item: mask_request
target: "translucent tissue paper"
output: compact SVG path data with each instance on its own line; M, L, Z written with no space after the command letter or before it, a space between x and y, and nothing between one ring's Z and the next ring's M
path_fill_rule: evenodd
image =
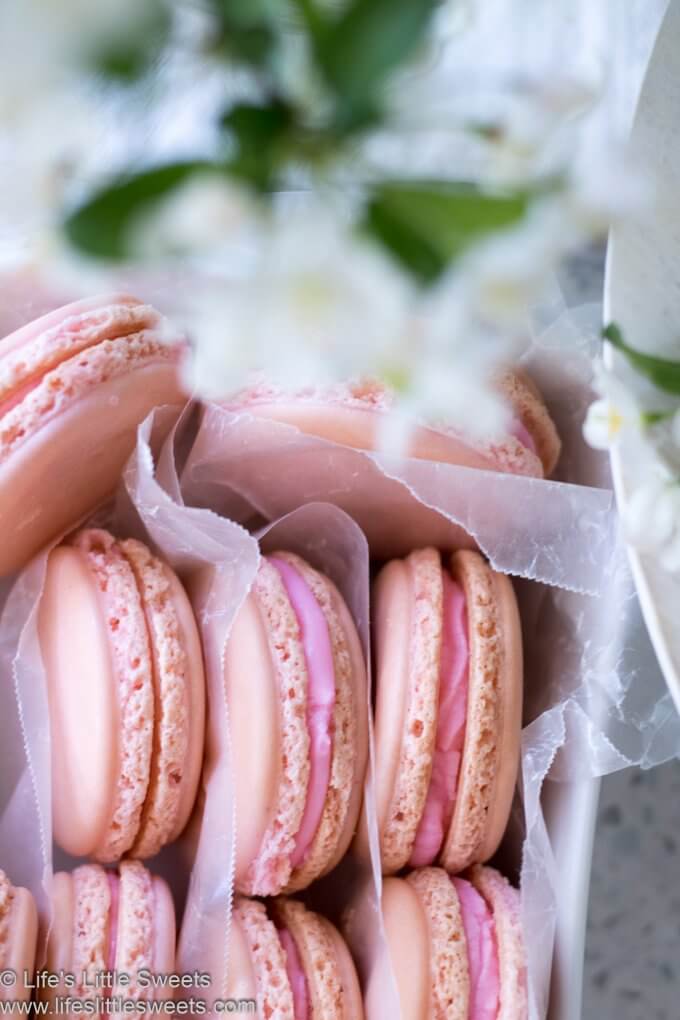
M323 500L337 504L354 517L366 532L372 555L378 559L431 543L447 549L472 538L497 569L516 577L526 647L526 706L519 799L501 859L508 873L518 864L528 955L531 1016L536 1020L547 1015L553 940L557 920L559 875L544 812L546 799L560 801L559 785L591 779L631 764L653 765L680 750L680 728L657 672L641 681L637 648L647 648L636 628L637 606L612 493L606 457L585 447L580 428L591 394L589 384L595 331L588 326L593 309L569 311L566 306L554 309L548 327L539 330L525 361L541 385L565 441L560 480L538 481L351 450L280 425L208 406L181 479L185 500L208 503L247 525L279 517L301 503ZM582 852L590 854L588 838L584 836Z
M286 544L331 574L351 606L368 654L368 561L432 542L443 548L476 542L496 567L514 577L524 629L526 694L521 777L510 829L499 857L500 867L521 882L532 1020L547 1015L553 936L559 926L564 896L558 866L556 817L564 815L567 789L629 764L653 765L680 751L680 725L645 644L604 458L583 446L579 429L587 403L597 308L570 310L557 299L547 324L538 331L527 360L545 394L566 444L558 481L543 482L414 461L400 461L340 447L213 406L206 409L195 436L190 409L177 422L177 411L159 410L140 427L136 449L128 464L115 506L98 515L97 522L149 541L174 566L188 587L203 636L209 683L208 747L201 803L182 847L163 852L150 866L169 875L185 907L179 953L180 970L209 969L214 975L213 995L220 996L227 987L234 842L233 795L228 749L228 720L222 681L222 656L230 625L255 576L261 551ZM43 554L25 570L7 596L0 624L0 652L4 672L0 836L1 866L34 891L46 919L46 889L52 866L47 702L36 638L36 612L46 560ZM373 839L371 862L350 861L310 892L309 903L323 906L345 926L365 985L384 963L385 944L378 907L381 886L371 775L369 768L365 807ZM397 1015L393 981L382 1002L384 1020ZM580 845L582 854L591 853L587 838Z

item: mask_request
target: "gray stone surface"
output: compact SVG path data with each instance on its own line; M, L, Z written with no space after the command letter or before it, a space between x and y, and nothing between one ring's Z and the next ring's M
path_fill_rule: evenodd
M626 770L603 779L594 854L586 951L583 1020L678 1020L680 1016L680 761L675 760L650 771Z

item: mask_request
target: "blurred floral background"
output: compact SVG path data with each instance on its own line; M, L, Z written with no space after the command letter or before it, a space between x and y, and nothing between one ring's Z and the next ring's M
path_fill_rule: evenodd
M334 0L7 0L0 6L0 258L6 295L39 275L45 286L68 296L144 277L163 290L163 307L191 339L190 384L205 398L221 398L265 375L270 386L296 389L334 385L348 379L378 380L394 404L381 440L390 449L402 448L411 421L421 418L484 435L498 433L509 422L494 382L503 366L518 361L532 340L533 313L554 297L556 274L564 258L604 241L612 221L651 214L655 182L630 160L626 139L643 70L665 3L650 0ZM605 448L633 428L656 466L652 478L631 502L628 525L633 540L651 542L670 570L680 568L680 499L676 463L680 433L678 369L668 350L651 365L612 324L607 335L627 356L616 374L598 363L593 381L600 394L584 426L587 440Z

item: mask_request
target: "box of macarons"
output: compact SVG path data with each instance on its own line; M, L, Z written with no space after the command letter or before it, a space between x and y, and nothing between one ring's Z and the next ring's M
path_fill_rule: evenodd
M481 5L437 2L151 3L86 5L66 1L60 22L30 18L42 115L35 123L27 91L10 148L33 162L5 186L0 112L0 224L20 209L19 184L32 194L20 238L0 246L0 1013L74 1017L251 1015L262 1020L580 1020L590 873L601 777L627 766L659 761L669 715L663 687L638 683L644 634L607 454L593 439L603 379L600 293L573 281L602 255L616 205L614 186L582 187L579 160L597 134L578 102L580 63L562 85L509 42L521 3L503 0L483 35ZM67 93L50 60L77 60L86 89ZM0 17L0 46L24 54L19 6L11 30ZM484 39L504 39L495 78ZM128 147L113 143L130 104ZM618 162L614 176L627 196L633 188ZM626 354L615 325L606 336ZM608 410L608 434L621 422Z
M21 995L54 1009L102 1011L101 997L209 1013L238 1009L277 1018L524 1018L547 1008L556 935L568 965L578 968L583 934L562 932L559 854L573 855L571 897L585 900L597 759L583 754L584 741L606 743L604 716L585 711L580 674L618 669L620 624L597 610L626 580L609 491L594 484L598 458L582 442L577 421L588 393L571 384L565 401L553 356L539 349L499 380L510 410L507 431L485 444L444 426L418 425L403 456L384 453L375 438L390 395L377 384L303 392L241 391L221 402L190 402L181 367L188 345L158 309L125 293L67 303L19 328L3 341L2 569L7 577L0 646L7 682L3 695L3 965L21 974Z

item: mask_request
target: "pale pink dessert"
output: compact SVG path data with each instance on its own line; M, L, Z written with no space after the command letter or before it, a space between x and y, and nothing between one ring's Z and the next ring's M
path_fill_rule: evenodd
M508 402L510 421L502 435L481 442L443 423L417 423L409 439L408 455L417 458L488 470L538 477L550 476L556 465L561 445L557 431L538 390L526 373L516 370L503 373L496 385ZM376 449L382 416L392 407L394 398L388 387L371 380L287 392L263 382L246 388L224 403L227 408L293 426L305 433L358 449L371 450Z
M249 895L273 895L302 888L332 869L344 855L358 821L367 756L367 710L366 669L356 628L343 599L331 581L299 557L284 551L263 559L251 591L234 621L225 656L225 675L236 804L236 890Z
M126 460L134 445L137 426L155 406L185 402L177 370L179 348L166 322L153 308L123 294L78 301L28 324L0 341L0 576L12 572L26 563L43 545L77 522L113 494Z
M104 530L86 529L50 552L39 614L39 637L48 690L52 755L53 825L55 839L67 852L107 862L117 860L126 852L142 858L152 856L181 833L194 806L203 755L205 686L202 653L197 627L186 593L172 570L135 539L118 540Z
M69 995L79 999L112 996L140 999L164 999L172 996L172 988L144 984L138 980L139 971L146 970L154 974L171 974L175 967L176 922L172 898L165 880L151 874L139 861L123 861L116 871L108 871L98 865L82 865L70 873L62 872L55 875L52 884L52 922L47 945L47 970L58 975L73 974L76 978L75 989L62 982L58 987L41 990L41 999L53 1003L57 996ZM96 988L95 983L107 970L130 976L130 984L114 981Z
M373 640L376 668L375 732L376 764L375 782L377 818L383 873L392 875L406 866L419 867L438 862L451 873L490 859L498 847L507 824L518 771L523 687L521 629L515 595L509 578L492 570L479 553L461 549L443 563L438 552L431 548L414 551L405 560L391 560L375 580L373 603ZM355 848L362 857L368 855L368 832L362 818Z
M396 981L402 1020L429 1020L434 1017L449 1020L527 1020L528 1014L524 941L519 920L519 893L494 868L475 867L463 877L451 879L443 869L427 867L414 871L405 878L389 878L384 882L382 903L383 919L389 952L372 971L366 991L365 1008L367 1020L384 1016L384 1004L392 976Z
M12 970L17 976L17 982L10 986L0 985L0 1001L26 1001L31 997L30 982L34 968L38 930L38 921L35 903L31 894L27 889L13 886L4 871L0 870L0 971Z
M228 978L228 994L232 997L255 999L259 1017L275 1017L279 1020L313 1020L317 1017L327 1020L363 1020L363 1004L357 975L349 952L337 929L326 919L304 907L302 903L282 897L267 907L262 903L238 897L232 915L230 964Z

